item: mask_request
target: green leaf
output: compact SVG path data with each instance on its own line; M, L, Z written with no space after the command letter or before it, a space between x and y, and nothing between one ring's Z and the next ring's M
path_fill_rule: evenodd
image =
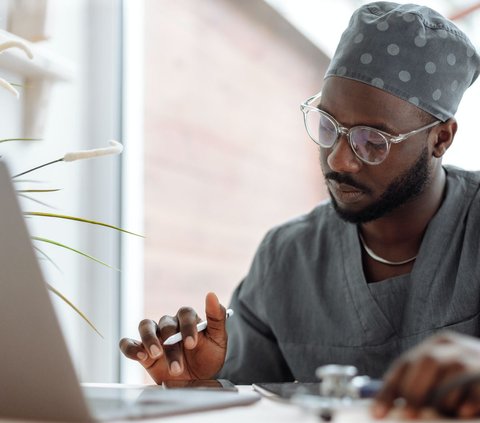
M88 254L68 246L59 242L48 239L41 237L32 236L31 238L36 241L38 241L48 243L67 249L83 256L94 261L107 267L114 270L120 271L120 270L94 257Z
M13 141L40 141L43 139L39 138L8 138L4 139L0 139L0 143L8 142Z
M84 313L83 313L69 300L60 292L52 286L50 284L46 283L49 290L56 295L75 311L103 340L104 338L102 334L101 334L93 324L86 316Z
M39 169L43 168L56 163L61 162L65 159L61 158L43 164L35 167L14 175L11 177L12 179L13 180L19 177L32 172Z
M24 212L24 215L29 216L33 216L50 217L69 220L78 221L95 225L111 228L121 232L140 237L144 238L144 235L137 234L115 226L101 222L86 219L72 216L58 214L41 212Z
M62 190L60 189L23 189L19 190L16 190L17 193L37 193L52 192L56 192Z
M49 262L61 273L63 273L59 266L53 261L54 260L42 250L36 246L33 246L34 249L40 254Z
M34 202L43 206L47 207L51 209L55 209L57 208L50 205L49 204L37 199L25 194L21 193L17 193L18 197L21 197Z

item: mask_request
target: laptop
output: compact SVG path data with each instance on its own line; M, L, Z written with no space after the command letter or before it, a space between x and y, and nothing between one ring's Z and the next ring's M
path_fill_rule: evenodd
M32 419L46 421L80 422L164 416L249 404L258 400L259 396L254 393L221 392L195 389L165 389L159 386L131 387L122 385L92 386L82 386L79 382L37 260L6 164L0 159L0 337L1 341L0 364L0 418Z

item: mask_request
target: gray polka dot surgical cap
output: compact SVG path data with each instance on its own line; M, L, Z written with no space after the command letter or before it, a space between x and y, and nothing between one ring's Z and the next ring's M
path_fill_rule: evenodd
M344 77L362 82L381 89L411 103L443 121L454 116L464 92L476 79L480 70L480 58L466 35L450 21L430 8L411 4L400 4L388 2L378 2L365 5L356 10L352 16L348 27L343 34L324 78L332 76Z

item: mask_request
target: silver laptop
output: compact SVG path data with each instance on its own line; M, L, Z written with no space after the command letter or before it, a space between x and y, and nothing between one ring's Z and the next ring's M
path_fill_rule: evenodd
M203 390L183 389L168 390L157 386L131 388L120 385L116 387L81 386L77 378L38 263L30 239L6 165L0 159L0 375L0 418L13 418L72 422L164 416L252 403L260 398L254 393L216 392Z

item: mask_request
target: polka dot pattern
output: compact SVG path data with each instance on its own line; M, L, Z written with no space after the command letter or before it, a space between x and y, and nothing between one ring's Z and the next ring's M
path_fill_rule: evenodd
M399 54L400 50L399 46L397 44L393 44L393 43L388 45L387 50L388 54L395 56Z
M382 32L388 30L389 26L388 22L384 21L381 22L377 24L377 29Z
M403 82L407 82L411 80L411 75L408 71L404 70L401 70L398 75L399 79Z
M438 101L441 97L442 92L441 91L440 89L436 89L433 93L432 96L433 100Z
M414 44L418 47L424 47L427 43L427 39L423 36L421 35L417 35L414 40Z
M448 36L448 34L446 30L442 29L441 29L439 30L438 31L438 36L443 39L446 39Z
M408 101L416 106L419 106L420 103L418 97L410 97L408 100Z
M372 55L368 53L365 53L360 56L360 60L362 64L370 64L372 62L373 58L373 56Z
M355 44L358 44L362 42L364 38L364 35L361 33L360 33L356 35L353 41L354 41Z
M427 62L425 66L425 71L429 74L434 74L436 71L436 67L435 63L431 62Z
M420 108L444 121L454 115L465 90L476 78L480 69L480 58L470 41L454 24L431 9L423 6L379 2L362 6L353 15L349 26L342 36L340 43L327 72L326 77L333 75L342 76L365 83L390 93Z
M371 82L373 86L377 87L378 88L383 88L384 86L384 81L380 78L373 78Z

